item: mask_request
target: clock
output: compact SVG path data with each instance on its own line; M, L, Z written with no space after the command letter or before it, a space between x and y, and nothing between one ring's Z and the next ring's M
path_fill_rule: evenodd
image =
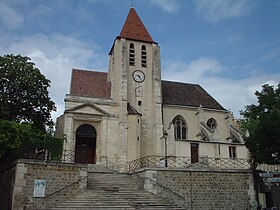
M143 82L145 80L145 76L144 72L140 71L141 70L137 70L135 71L134 71L132 75L134 80L139 83Z

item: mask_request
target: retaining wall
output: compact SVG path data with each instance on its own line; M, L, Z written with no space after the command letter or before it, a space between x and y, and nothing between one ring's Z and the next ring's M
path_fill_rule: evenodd
M161 185L170 189L185 198L185 205L188 209L195 210L201 209L206 210L227 210L236 209L234 210L250 209L250 207L255 200L255 194L253 180L253 172L246 170L229 170L225 171L219 170L193 170L149 169L145 169L141 171L138 171L139 175L147 177L145 180L144 188L149 191L162 197L168 199L173 199L173 202L180 204L182 203L174 194L160 186Z
M68 199L86 190L86 183L87 169L85 166L76 164L54 163L50 162L46 163L42 161L26 160L18 160L16 167L16 174L14 184L13 193L13 197L12 210L23 210L46 209L63 200ZM37 198L33 196L34 188L34 183L36 179L39 180L46 180L45 197L41 198ZM66 189L52 195L54 192L64 188ZM65 188L67 186L73 184L66 188ZM81 181L76 181L81 179Z

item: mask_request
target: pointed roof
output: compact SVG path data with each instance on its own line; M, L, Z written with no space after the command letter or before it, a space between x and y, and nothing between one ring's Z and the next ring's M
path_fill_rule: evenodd
M152 38L149 33L145 26L138 15L133 7L131 7L131 8L128 15L121 32L119 36L116 38L123 38L133 40L146 42L151 43L156 43Z

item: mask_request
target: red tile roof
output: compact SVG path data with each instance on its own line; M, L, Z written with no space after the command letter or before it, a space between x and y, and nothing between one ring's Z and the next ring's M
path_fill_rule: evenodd
M201 105L205 108L215 109L220 110L225 110L221 105L198 84L192 84L176 82L166 81L162 81L162 98L163 104L185 106L198 107ZM71 86L70 90L70 94L76 96L92 97L97 98L111 98L111 83L107 81L108 74L104 72L89 71L85 70L81 70L73 69L72 74ZM132 107L128 104L128 109L129 113L133 113Z
M107 73L103 72L90 71L84 70L73 69L72 74L70 92L71 95L78 96L90 97L99 98L110 98L111 96L111 83L107 81Z
M150 43L156 43L152 38L149 33L145 26L136 12L134 8L131 8L128 15L121 32L118 38L124 38L133 40L142 41Z
M199 85L197 84L192 84L176 82L166 81L162 81L162 96L163 104L176 105L187 106L198 107L201 105L205 108L215 109L220 110L225 110L218 102Z

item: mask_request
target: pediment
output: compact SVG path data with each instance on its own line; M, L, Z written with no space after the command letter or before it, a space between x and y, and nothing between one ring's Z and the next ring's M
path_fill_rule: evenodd
M109 113L97 106L93 104L89 103L84 103L86 104L79 105L75 107L73 107L65 111L67 113L71 113L84 114L97 115L102 116L106 115L106 116L110 115Z

